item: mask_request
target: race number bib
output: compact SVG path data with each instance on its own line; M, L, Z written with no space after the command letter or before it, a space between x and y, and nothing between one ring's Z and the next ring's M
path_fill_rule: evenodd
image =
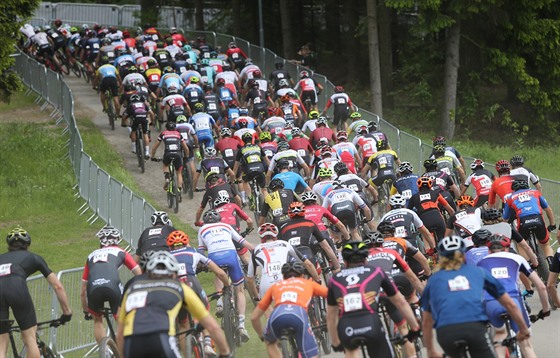
M400 226L395 228L395 237L406 237L406 230L404 226Z
M92 260L93 263L102 262L107 262L108 260L108 254L106 253L102 253L104 254L98 254L94 255L93 259Z
M229 199L229 195L227 191L228 190L221 190L219 191L218 192L218 196L221 197L228 197Z
M261 159L259 155L253 154L255 155L252 155L248 156L247 161L247 163L257 163L261 161Z
M108 50L107 55L109 58L113 58L115 55L113 51L109 51Z
M177 151L178 149L178 145L176 144L170 144L169 146L169 150L172 151Z
M206 121L199 121L201 122L197 122L196 126L197 130L206 129L210 128L209 127L209 123Z
M517 200L521 202L525 202L531 200L531 196L527 194L523 193L523 194L518 195Z
M383 157L379 157L378 161L381 166L382 164L382 166L387 164L387 158Z
M270 150L265 150L264 152L267 157L271 157L273 156L273 152Z
M431 200L431 196L428 192L428 194L420 194L419 199L420 197L420 201L422 201Z
M234 154L232 149L228 148L229 149L225 149L224 154L227 157L233 157Z
M346 102L347 101L343 98L338 98L337 101L338 104L345 104Z
M210 172L213 172L219 174L220 172L220 168L215 166L214 166L210 168Z
M351 184L347 187L350 189L356 192L359 192L359 188L357 184Z
M98 43L94 43L93 46L94 49L99 49L99 47L100 47Z
M465 276L460 275L458 276L457 276L453 279L448 280L448 287L451 292L462 291L470 290L470 284L468 280Z
M306 151L303 149L298 149L297 152L301 157L303 157L307 155Z
M186 264L184 263L180 263L179 266L178 276L183 276L187 275Z
M490 188L492 184L492 181L488 178L484 178L479 182L481 186L481 187L486 188Z
M216 108L217 108L215 103L209 103L208 106L208 110L216 110Z
M198 97L198 92L196 91L190 91L190 96L193 97Z
M299 246L301 241L301 238L299 237L292 237L294 238L290 238L288 241L291 245L295 247L295 246Z
M255 104L259 104L261 103L261 99L260 97L256 97L256 99L255 97L253 101L254 103Z
M159 76L157 74L154 74L150 75L150 81L153 82L158 82L159 80ZM170 102L172 106L174 104Z
M355 311L360 310L363 308L363 304L362 297L360 293L349 293L345 295L344 295L343 299L344 305L344 311L347 312Z
M494 267L496 268L492 268L491 271L492 276L498 279L502 279L509 278L508 270L507 267Z
M208 76L203 76L202 75L201 80L203 83L207 83L208 81Z
M282 293L280 300L281 303L286 302L293 302L293 303L297 302L298 295L296 292L288 291Z
M0 265L0 276L6 276L11 274L11 263L7 263L9 264L4 264Z
M412 196L412 190L408 189L407 190L403 190L401 193L402 196L406 199L410 199Z
M126 302L126 311L129 312L135 309L145 307L148 293L147 291L140 291L138 292L134 292L129 295L128 296Z
M272 215L275 217L281 216L283 213L283 209L281 208L277 208L272 211Z
M441 168L440 170L448 175L452 174L451 173L449 168L445 167Z
M276 262L269 262L267 265L267 272L269 276L272 276L279 275L281 272L282 263L278 261L274 261Z
M237 59L239 56L239 54L238 53L234 53L231 55L233 59Z

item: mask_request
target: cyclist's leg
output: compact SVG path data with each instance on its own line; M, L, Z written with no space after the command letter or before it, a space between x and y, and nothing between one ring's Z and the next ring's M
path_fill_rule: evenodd
M182 169L183 160L181 155L176 155L173 161L172 165L174 165L178 180L177 186L178 184L179 192L181 189L183 184Z
M175 157L168 155L170 154L164 154L162 162L163 163L164 183L164 190L168 190L167 189L170 179L169 166L174 158Z

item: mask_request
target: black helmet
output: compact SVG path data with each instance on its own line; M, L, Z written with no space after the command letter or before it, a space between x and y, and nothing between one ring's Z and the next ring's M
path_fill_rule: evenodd
M428 170L430 169L437 168L437 161L434 159L426 159L423 163L424 168Z
M365 243L370 247L377 246L381 246L385 240L383 235L381 232L377 231L369 231L365 236L364 243Z
M388 148L388 144L387 140L383 139L379 140L378 140L376 144L377 148L377 150L383 150Z
M485 229L479 229L474 232L471 238L473 242L473 243L476 247L485 246L489 239L492 234L489 230Z
M384 233L382 234L389 233L394 234L395 230L395 227L393 223L389 221L383 221L378 224L377 229L379 232Z
M167 122L166 125L166 129L171 131L176 129L176 123L174 122Z
M334 165L334 170L335 172L338 176L349 173L348 172L348 168L345 162L339 162Z
M220 213L215 210L207 210L203 215L203 219L204 223L217 223L221 221L221 217Z
M342 250L342 256L345 262L351 262L356 263L363 262L367 258L369 254L367 244L361 241L350 241L343 245Z
M511 186L512 190L515 191L526 189L529 189L529 185L527 180L521 179L518 179L514 180Z
M276 61L275 65L276 69L282 69L284 65L284 62L280 60Z
M454 236L449 236L445 237L438 243L437 248L438 254L443 257L452 258L457 251L464 253L466 248L466 247L461 237L453 235Z
M246 132L242 134L242 141L245 143L251 143L253 140L253 133L249 132Z
M288 160L284 159L281 159L277 162L276 167L279 169L288 169L290 166L290 162Z
M376 131L378 127L378 123L374 121L370 121L367 126L369 131L370 132L374 132Z
M281 179L277 178L271 180L268 186L268 189L273 191L275 190L279 190L284 188L284 183Z
M287 262L282 266L281 271L284 278L293 277L295 276L298 277L302 276L305 270L305 269L302 263L298 262Z
M524 159L522 156L518 155L514 155L510 160L510 164L517 167L522 166L524 163Z
M22 242L23 244L30 245L31 243L31 238L28 232L24 229L20 227L16 227L8 233L7 238L6 236L6 241L9 246L11 246L16 242Z
M483 211L482 216L483 221L494 221L500 219L502 216L501 210L493 208L490 208Z

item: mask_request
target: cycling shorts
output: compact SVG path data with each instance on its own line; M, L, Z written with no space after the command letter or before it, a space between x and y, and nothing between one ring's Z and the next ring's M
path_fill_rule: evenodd
M309 246L301 245L294 248L300 252L304 259L308 259L315 267L316 265L316 260L315 255L314 255L312 250Z
M348 201L344 202L333 204L331 208L331 213L335 216L344 224L350 229L356 229L358 224L357 221L357 217L355 208L353 202Z
M265 188L266 187L266 183L264 171L246 171L248 172L244 172L242 176L242 180L245 182L249 182L254 179L256 180L258 184L261 188Z
M233 250L225 250L207 254L208 258L216 263L220 267L226 266L230 277L234 286L238 286L244 282L244 274L238 258L237 252Z
M54 52L50 44L46 44L39 46L39 48L37 50L37 55L40 56L46 54L52 57L53 55L54 57Z
M177 338L170 336L165 332L158 332L149 334L125 336L124 345L124 358L149 358L156 357L179 358L182 356L177 345Z
M453 357L460 357L463 355L461 349L454 343L459 340L463 340L467 343L469 352L471 357L484 358L495 358L496 356L493 344L485 322L466 322L464 323L448 325L440 327L436 330L438 342L448 356Z
M182 168L182 157L179 153L173 152L175 153L170 153L166 152L163 157L163 161L162 159L164 165L169 166L172 162L174 166L174 167L176 171L180 171Z
M96 60L99 52L95 52L91 51L87 54L86 61L86 62L90 62L88 63L93 64Z
M214 147L214 140L212 136L205 135L199 136L197 134L199 142L200 147L203 148Z
M522 217L518 218L518 230L525 240L530 240L530 233L533 232L538 240L541 244L546 244L549 240L549 233L546 227L543 217L540 215L528 215L530 216Z
M439 210L435 209L431 209L426 211L418 215L424 224L425 227L431 232L436 234L437 236L436 240L440 240L444 237L445 233L446 226L443 218Z
M387 173L384 173L380 171L376 176L370 179L373 184L378 188L381 187L386 180L390 180L393 184L397 179L395 174L390 171L387 171Z
M388 298L385 293L382 292L379 298L380 304L381 302L384 306L386 311L389 316L390 320L394 322L396 326L400 326L405 323L407 322L401 313L393 304Z
M11 308L15 318L21 330L29 329L37 324L35 309L32 299L27 286L26 280L20 277L14 276L9 276L0 278L0 334L5 334L9 332L9 325L7 321L9 318L9 308Z
M500 315L507 312L505 308L496 300L490 300L484 302L484 307L487 314L490 322L494 327L499 328L503 327L505 323L503 319L500 318ZM511 295L511 297L518 307L521 312L525 322L528 327L530 326L530 322L529 317L521 296L517 295ZM511 320L511 326L514 331L518 333L519 328L515 321Z
M101 82L99 88L101 92L105 92L106 90L110 90L112 96L114 97L118 96L118 87L117 78L115 77L104 77Z
M336 106L334 110L333 123L334 125L338 125L339 122L344 123L349 117L349 111L347 108L346 110L340 109L337 110Z
M268 320L263 335L264 339L268 342L277 342L283 336L283 332L290 330L293 332L298 348L298 350L303 358L313 357L319 355L318 347L316 339L312 333L307 314L304 308L296 305L288 304L282 304L276 306Z
M411 283L408 279L403 273L398 273L400 274L393 275L392 277L395 283L402 295L406 298L410 298L413 294L414 293L414 289Z
M311 101L312 106L313 105L317 104L318 100L316 91L302 91L300 98L301 102L304 103L308 97Z
M369 357L393 357L395 356L391 346L382 328L381 322L377 314L347 313L341 316L337 326L338 333L342 346L347 349L354 350L360 347L362 341L364 341L367 348Z
M482 207L489 199L489 195L480 195L475 198L475 207Z
M105 306L105 302L108 302L112 313L114 317L117 315L118 310L120 306L121 298L121 293L119 289L112 288L112 287L103 286L92 289L87 295L88 309L90 315L99 317L103 315L101 312Z
M132 122L131 128L132 132L135 132L138 127L141 126L142 130L143 133L147 133L148 129L148 120L146 115L142 115L144 116L135 116Z

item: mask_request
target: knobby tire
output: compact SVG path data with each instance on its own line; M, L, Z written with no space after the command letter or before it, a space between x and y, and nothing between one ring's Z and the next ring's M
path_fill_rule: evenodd
M99 356L100 358L104 358L111 357L118 358L120 357L118 351L118 349L116 343L110 338L105 336L99 344Z

